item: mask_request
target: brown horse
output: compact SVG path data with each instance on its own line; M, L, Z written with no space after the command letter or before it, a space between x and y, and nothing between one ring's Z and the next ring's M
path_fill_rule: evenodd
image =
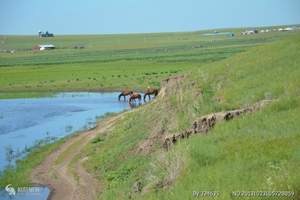
M124 101L126 101L126 96L128 96L133 92L129 90L124 90L119 94L118 98L120 102L121 97L123 96L124 97Z
M141 100L141 98L142 98L140 94L135 92L131 92L130 95L129 100L129 104L131 104L133 100L135 102L136 99L138 99L140 104Z
M146 97L148 96L149 100L151 99L151 95L154 95L155 98L158 94L159 90L156 88L148 88L144 94L144 101L146 101Z

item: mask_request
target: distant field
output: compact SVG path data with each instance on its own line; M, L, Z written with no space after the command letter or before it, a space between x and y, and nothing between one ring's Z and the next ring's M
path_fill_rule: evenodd
M0 98L40 96L42 92L73 91L89 91L120 90L126 88L132 88L138 90L142 90L149 86L154 86L159 87L161 80L174 75L193 68L199 68L205 63L221 60L243 51L251 47L278 40L288 35L295 34L295 32L278 32L248 36L239 36L240 30L230 30L236 33L236 37L222 36L204 36L203 32L171 33L139 34L115 35L93 35L71 36L58 36L51 38L39 38L36 36L0 36ZM58 48L54 50L41 52L32 52L32 47L38 44L47 44L49 43L53 44ZM4 50L16 50L13 54L4 52ZM73 49L77 45L84 46L84 49Z

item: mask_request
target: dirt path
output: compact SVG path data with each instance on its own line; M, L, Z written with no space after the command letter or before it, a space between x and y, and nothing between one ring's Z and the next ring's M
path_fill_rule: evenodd
M82 164L88 157L82 158L81 151L88 142L96 136L110 129L117 120L123 116L123 114L118 115L104 120L97 124L96 128L79 134L70 138L56 150L46 157L46 159L37 167L33 171L31 178L32 182L37 184L48 185L52 190L50 200L92 200L97 199L97 195L101 188L100 183L83 168Z

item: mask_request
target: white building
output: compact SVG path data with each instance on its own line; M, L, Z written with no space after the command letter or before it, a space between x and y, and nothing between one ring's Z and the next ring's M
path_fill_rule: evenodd
M286 27L285 29L284 27L284 31L291 31L295 29L291 27Z
M248 35L257 34L258 32L259 31L255 29L253 30L247 30L243 32L241 32L241 35Z
M42 45L38 45L40 51L46 50L55 49L55 46L51 44L44 44Z

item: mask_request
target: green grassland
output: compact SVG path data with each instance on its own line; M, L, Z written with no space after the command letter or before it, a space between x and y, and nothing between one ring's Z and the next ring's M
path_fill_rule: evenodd
M204 64L224 59L253 47L281 39L288 35L292 35L296 32L283 33L278 32L248 36L240 36L238 30L231 30L236 32L236 37L220 36L204 36L202 32L168 33L113 35L57 36L53 38L39 38L35 36L0 36L1 43L0 49L15 49L15 54L0 52L0 98L26 97L39 96L52 92L67 91L115 91L127 88L142 90L149 86L159 87L162 80L170 76L200 67ZM35 52L30 49L35 45L52 43L58 48L50 51ZM77 45L83 45L85 49L73 49Z
M49 53L49 61L41 64L43 59L34 53L25 51L15 55L0 55L5 57L0 68L0 90L9 94L18 91L35 91L37 83L43 79L48 81L38 91L46 91L104 89L116 89L126 87L143 88L150 84L159 84L162 79L171 76L184 75L183 79L167 84L165 94L154 101L124 114L123 118L111 129L88 144L81 153L89 158L83 166L102 183L101 199L196 199L192 196L193 191L220 191L220 196L216 199L237 199L230 196L231 191L295 191L295 196L287 199L300 199L300 176L299 172L300 160L300 131L299 127L300 115L300 32L263 34L241 37L204 37L195 33L150 34L148 44L144 46L138 41L131 43L131 37L144 38L140 35L114 36L88 36L92 37L108 37L112 41L120 39L120 46L109 49L110 44L96 43L93 48L106 52L123 50L129 59L117 59L118 55L113 55L111 60L105 57L91 56L89 61L71 63L67 58L66 63L56 64L55 55L65 52L61 48ZM219 123L206 135L194 135L186 140L182 140L166 152L162 147L162 142L159 138L189 128L195 119L209 113L244 107L264 99L275 100L264 109L227 122ZM37 155L44 155L42 151L31 154L16 170L9 171L8 175L1 175L0 186L8 181L16 185L21 178L25 185L31 168L42 160ZM21 65L10 56L30 57L28 64ZM150 50L159 48L179 48L173 51L157 53ZM32 45L31 40L28 39L23 48ZM205 47L200 46L210 42L216 46ZM67 80L72 80L72 86L64 85ZM71 42L62 40L62 45L74 44ZM128 72L128 77L114 77ZM106 77L106 81L97 81L101 76ZM197 48L192 48L193 41L198 44ZM89 77L97 78L95 82L89 81ZM186 49L182 47L190 43L190 47ZM166 42L169 34L172 39ZM181 41L177 38L189 38ZM22 85L32 86L27 89ZM136 50L139 55L133 55ZM279 199L277 198L261 198L265 199ZM52 149L45 149L46 153ZM49 52L40 52L45 55ZM12 84L9 88L8 81ZM58 37L50 40L58 40Z
M220 191L219 199L231 199L231 191L295 191L295 196L289 199L299 199L300 134L298 123L300 119L300 84L299 80L300 72L299 63L300 35L285 40L254 48L219 62L209 63L190 73L181 81L179 86L175 84L170 86L165 96L128 114L113 130L87 146L85 152L89 159L86 163L86 168L97 177L104 185L101 199L194 199L192 191ZM163 150L161 141L154 139L162 134L175 133L189 127L194 119L209 113L246 106L263 99L275 99L273 103L261 111L243 116L237 119L219 124L207 135L196 135L173 146L171 150L167 152ZM153 142L152 151L148 152L139 151L142 142L152 138ZM133 189L138 182L141 186L141 192L137 192ZM198 95L201 90L203 95Z

